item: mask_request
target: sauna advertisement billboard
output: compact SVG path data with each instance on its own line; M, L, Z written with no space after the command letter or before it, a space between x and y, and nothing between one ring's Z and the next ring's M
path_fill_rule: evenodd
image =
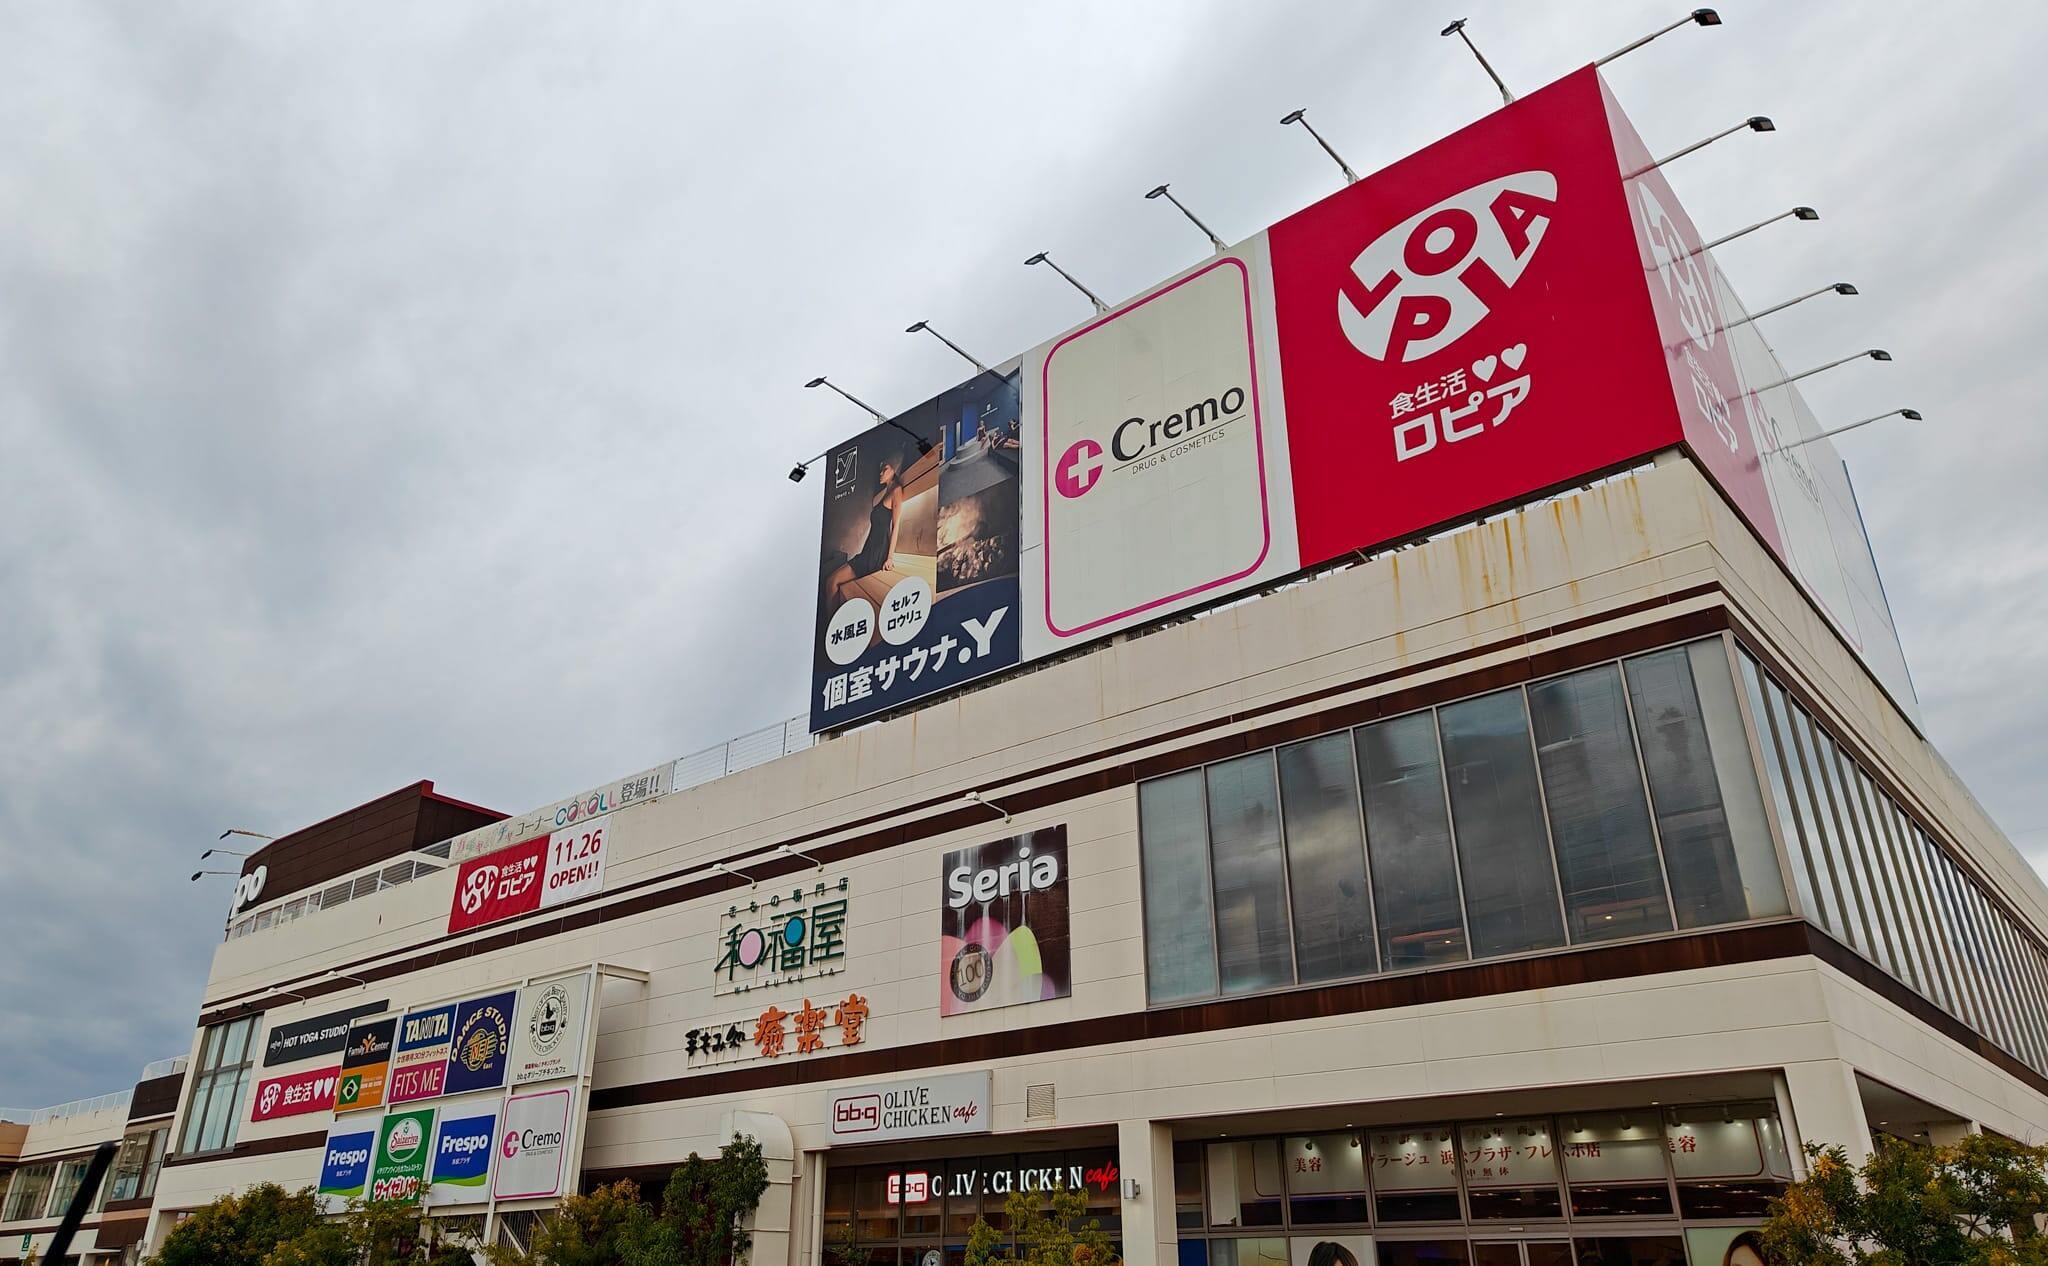
M1914 699L1845 472L1815 420L1760 337L1599 76L1590 66L1517 101L1023 355L1015 370L974 380L830 453L812 704L813 729L830 729L999 670L1276 582L1306 569L1515 506L1681 446L1689 452L1910 714ZM949 528L943 516L988 474L947 482L948 469L996 459L1003 487ZM972 423L984 408L999 420L992 439ZM946 570L947 547L977 568Z

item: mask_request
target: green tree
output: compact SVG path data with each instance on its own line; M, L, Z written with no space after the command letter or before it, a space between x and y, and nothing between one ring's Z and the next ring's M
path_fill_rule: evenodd
M566 1196L559 1209L535 1227L530 1248L525 1253L503 1245L492 1245L484 1251L491 1266L617 1266L644 1243L653 1220L653 1212L640 1202L636 1184L622 1180L585 1195Z
M1971 1135L1956 1145L1930 1148L1885 1138L1860 1168L1851 1164L1843 1148L1806 1145L1810 1173L1775 1204L1763 1230L1764 1255L1774 1266L2048 1266L2048 1239L2036 1225L2035 1216L2048 1208L2048 1147L2029 1147L1990 1135Z
M708 1159L693 1153L672 1172L664 1191L660 1213L624 1257L625 1266L721 1266L744 1259L751 1246L751 1233L742 1226L743 1220L755 1210L768 1186L768 1171L758 1141L742 1134L730 1141L720 1154Z
M1048 1203L1033 1193L1011 1192L1005 1202L1006 1223L1013 1229L1017 1252L1009 1253L1004 1236L980 1218L970 1231L964 1266L996 1266L1000 1263L1013 1263L1017 1266L1119 1266L1109 1235L1101 1229L1099 1220L1087 1216L1087 1197L1080 1191L1053 1192Z
M869 1266L873 1255L871 1250L859 1246L856 1242L853 1223L849 1220L841 1225L831 1236L825 1246L825 1252L834 1266Z
M321 1212L311 1189L289 1192L275 1183L264 1183L241 1192L227 1194L200 1208L171 1231L158 1253L151 1260L154 1266L263 1266L271 1253L281 1245L298 1239L321 1225Z

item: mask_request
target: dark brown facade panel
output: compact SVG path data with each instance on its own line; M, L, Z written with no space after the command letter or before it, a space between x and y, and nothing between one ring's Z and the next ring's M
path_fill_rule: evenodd
M1304 737L1526 681L1536 674L1529 659L1474 670L1374 699L1337 706L1251 730L1227 734L1074 775L1057 782L1002 794L1012 812L1053 806L1197 764L1274 745L1292 735ZM762 881L811 869L805 861L774 855L784 842L830 864L989 822L987 810L950 795L936 797L766 845L728 860L753 863L752 873ZM575 907L566 914L531 916L506 930L374 967L369 958L339 965L338 969L377 981L739 888L745 881L721 873L670 889L646 891L669 880L658 875L612 891L600 905ZM1720 592L1715 585L1702 585L1580 619L1532 630L1486 646L1420 662L1107 749L1065 759L1012 777L1012 783L1040 778L1144 750L1526 644L1536 640ZM1719 607L1678 615L1655 624L1591 639L1546 658L1546 674L1727 628L1727 611ZM219 1022L255 1008L281 1005L281 997L254 991L225 998L201 1018L202 1025ZM324 971L281 983L315 997L354 987ZM812 841L869 826L877 829L821 845Z
M171 1167L258 1156L272 1155L325 1147L327 1135L324 1130L238 1142L233 1148L228 1150L168 1156L163 1163L166 1167Z
M108 1218L101 1222L95 1236L95 1250L118 1250L139 1242L144 1238L149 1220L147 1216L128 1218ZM147 1210L150 1202L145 1200L138 1206Z
M129 1113L129 1121L135 1121L175 1113L184 1080L184 1074L180 1072L139 1082L135 1087Z
M261 865L268 869L261 899L267 901L314 888L357 870L501 819L505 816L433 794L432 783L424 781L400 789L331 818L274 840L244 859L243 874Z

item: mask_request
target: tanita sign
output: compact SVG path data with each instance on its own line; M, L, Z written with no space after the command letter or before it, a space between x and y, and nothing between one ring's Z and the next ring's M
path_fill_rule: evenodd
M849 1143L945 1137L989 1132L992 1112L992 1073L983 1071L893 1082L853 1089L836 1094L830 1102L829 1115L832 1139Z

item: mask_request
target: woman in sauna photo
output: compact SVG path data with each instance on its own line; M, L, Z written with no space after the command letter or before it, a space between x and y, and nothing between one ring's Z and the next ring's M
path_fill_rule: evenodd
M871 494L867 534L859 550L831 572L824 583L828 600L823 609L829 612L858 592L851 588L858 580L890 568L896 553L904 493L901 477L901 454L891 451L880 460L876 474L876 487Z

